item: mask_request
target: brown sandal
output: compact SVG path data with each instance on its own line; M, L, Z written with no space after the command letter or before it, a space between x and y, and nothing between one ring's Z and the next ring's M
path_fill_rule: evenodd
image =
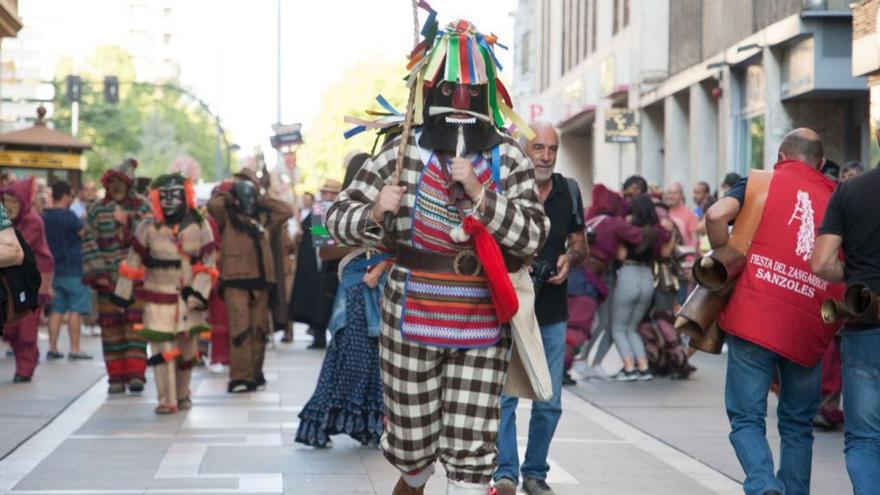
M168 415L173 414L178 412L178 405L173 405L163 404L159 403L154 410L155 414L160 415Z
M182 411L189 410L192 408L192 401L190 397L189 397L182 399L178 400L178 410Z

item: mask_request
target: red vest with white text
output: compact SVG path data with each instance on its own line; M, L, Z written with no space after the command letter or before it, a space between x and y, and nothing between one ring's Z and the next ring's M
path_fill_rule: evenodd
M817 232L834 188L834 183L815 169L799 161L789 160L775 164L760 222L747 254L747 263L735 286L734 291L719 320L720 327L727 332L770 350L803 366L811 367L819 362L838 328L838 324L825 324L821 318L821 303L827 298L841 299L844 288L844 284L831 284L814 275L809 266Z

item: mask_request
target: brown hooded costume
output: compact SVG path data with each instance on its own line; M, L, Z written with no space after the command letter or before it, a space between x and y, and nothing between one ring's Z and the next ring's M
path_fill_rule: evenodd
M282 201L258 194L252 217L246 214L247 208L242 208L245 202L236 197L236 185L230 184L215 195L208 203L208 210L216 221L221 234L221 266L220 277L222 292L228 311L228 323L231 342L229 392L251 391L266 383L262 371L266 341L269 334L269 295L276 282L276 276L270 244L270 232L287 221L293 214L292 208ZM257 189L259 182L252 171L246 170L236 176L236 182L248 181Z

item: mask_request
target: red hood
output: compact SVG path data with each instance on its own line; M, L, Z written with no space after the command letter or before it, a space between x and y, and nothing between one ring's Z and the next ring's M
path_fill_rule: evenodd
M28 213L31 209L33 194L34 176L26 179L17 180L0 190L0 195L4 196L9 195L15 197L20 201L21 205L20 211L18 217L11 220L16 221Z
M608 189L602 184L595 184L592 189L592 204L587 214L587 219L603 214L615 216L621 214L621 207L623 199L619 193Z

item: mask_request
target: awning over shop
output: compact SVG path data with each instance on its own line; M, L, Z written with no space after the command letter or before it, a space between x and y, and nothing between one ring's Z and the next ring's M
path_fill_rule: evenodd
M45 118L46 110L41 106L37 112L37 120L33 127L0 135L0 167L76 170L84 171L86 167L86 160L82 153L92 147L78 140L71 135L49 128L46 123Z
M594 105L586 105L576 113L557 123L556 127L562 132L566 133L571 132L576 132L581 131L586 133L590 131L595 120L596 106Z

